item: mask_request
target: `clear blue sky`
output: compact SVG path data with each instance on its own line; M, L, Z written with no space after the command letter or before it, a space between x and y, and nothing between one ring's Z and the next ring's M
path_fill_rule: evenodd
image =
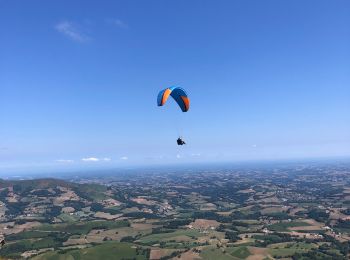
M109 167L146 164L293 158L350 156L350 1L242 1L170 1L166 0L152 1L0 1L0 171L49 167L53 169L88 167ZM181 113L173 101L160 108L156 106L157 91L172 85L181 86L187 90L192 101L189 113ZM182 134L188 143L187 147L176 147L177 134Z

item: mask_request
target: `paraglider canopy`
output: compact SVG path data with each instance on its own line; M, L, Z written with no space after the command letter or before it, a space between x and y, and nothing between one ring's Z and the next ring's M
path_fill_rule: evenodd
M163 106L166 102L169 96L172 96L173 98L177 103L183 112L187 112L189 109L190 105L190 101L187 94L184 89L181 89L183 88L172 86L174 87L167 88L159 92L157 100L158 106Z

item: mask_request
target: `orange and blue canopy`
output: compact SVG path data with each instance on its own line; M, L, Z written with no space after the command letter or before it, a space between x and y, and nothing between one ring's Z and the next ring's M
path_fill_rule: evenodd
M179 87L169 87L171 88L167 88L159 92L157 100L158 106L163 106L166 102L169 96L172 96L173 98L177 103L180 107L183 112L187 112L189 109L190 105L190 101L187 94L184 89L183 89Z

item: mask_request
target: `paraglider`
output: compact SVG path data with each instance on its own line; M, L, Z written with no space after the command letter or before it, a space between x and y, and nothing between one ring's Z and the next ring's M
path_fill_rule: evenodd
M159 92L158 96L157 101L158 106L163 106L166 102L170 96L174 99L183 112L187 112L189 110L190 106L190 101L187 94L185 90L179 87L172 86L174 87L167 88ZM183 137L179 137L177 140L177 145L182 145L186 144L182 138Z

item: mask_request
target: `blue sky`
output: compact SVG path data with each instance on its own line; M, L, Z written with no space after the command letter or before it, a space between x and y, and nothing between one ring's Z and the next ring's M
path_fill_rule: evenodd
M16 169L60 169L92 167L112 167L132 165L321 157L350 156L350 1L158 1L15 1L0 1L0 171L4 172ZM181 113L172 100L161 108L156 106L157 91L172 85L181 86L187 90L191 99L191 110L187 113ZM175 140L180 133L189 144L185 147L177 147Z

